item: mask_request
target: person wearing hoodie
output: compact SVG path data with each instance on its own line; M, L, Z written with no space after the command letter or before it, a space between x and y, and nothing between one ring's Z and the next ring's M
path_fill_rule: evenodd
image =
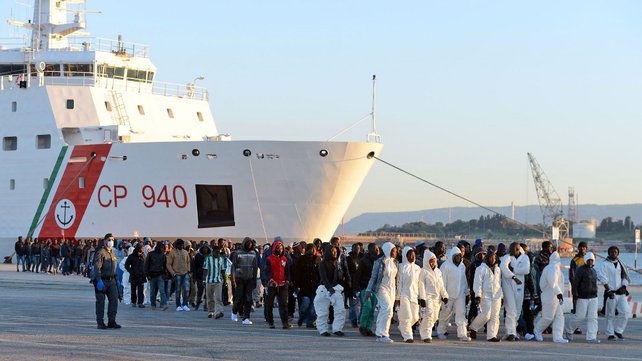
M191 260L188 252L185 248L185 242L181 239L177 239L175 243L175 248L167 256L166 266L169 273L173 279L176 289L176 311L190 311L190 309L187 305L190 287L190 280L189 282L191 267Z
M590 252L584 255L584 259L581 261L582 265L575 269L572 285L572 290L575 312L566 324L565 335L567 339L572 340L574 331L581 321L586 320L587 326L587 331L586 338L587 342L596 344L601 342L597 339L598 325L598 300L597 273L594 268L595 256Z
M437 258L430 250L426 249L423 255L423 267L421 273L421 278L420 282L423 283L423 287L425 292L425 306L422 311L422 320L419 328L421 340L426 343L432 342L432 330L435 323L437 321L442 302L447 305L448 301L448 294L444 286L441 270L437 266Z
M470 341L467 332L466 303L466 299L469 294L465 265L463 264L461 252L458 247L454 247L449 251L449 255L440 268L442 273L443 281L449 296L449 302L441 310L439 317L439 324L437 330L439 339L446 339L446 329L453 314L455 314L455 322L457 326L457 337L462 341Z
M470 325L475 317L478 315L478 310L479 306L476 301L476 297L474 291L473 285L476 268L482 264L487 253L486 249L480 246L476 246L473 250L474 254L474 258L471 263L467 270L468 274L467 275L468 286L470 290L470 303L468 315L468 324Z
M129 274L129 283L131 283L131 303L134 308L137 304L139 308L144 308L143 301L144 303L144 284L146 283L146 279L144 271L145 257L141 243L138 243L126 259L125 265L125 269Z
M366 299L368 284L371 277L374 263L380 257L380 248L373 242L368 245L368 251L359 261L358 272L353 284L359 289L361 302L361 313L359 323L359 330L362 336L374 336L372 329L375 309L377 305L377 299L375 294L371 294L367 301Z
M339 259L340 253L339 247L335 246L329 246L325 248L324 256L319 265L320 284L316 291L316 296L314 300L314 307L317 314L317 330L323 336L330 336L328 320L331 306L334 310L334 318L332 324L332 331L337 336L344 336L343 329L345 321L344 288L342 285L349 276L347 274L348 270L341 267Z
M389 336L389 331L394 309L398 268L397 261L397 248L390 242L386 242L381 248L383 256L378 259L374 262L371 275L366 292L366 303L371 297L376 296L379 307L379 311L376 322L376 329L375 333L377 337L376 341L383 343L392 343L393 341Z
M511 341L515 341L520 340L517 331L517 323L521 315L524 296L525 275L530 274L530 259L523 251L519 243L514 242L509 245L509 253L504 256L501 261L500 266L502 276L501 280L501 284L503 292L504 306L506 313L505 318L506 340Z
M300 328L305 322L307 328L314 328L314 320L315 314L313 302L315 297L315 293L320 283L319 269L320 257L316 255L316 247L311 243L306 245L305 250L305 254L301 256L294 266L294 283L300 300L299 313L297 324Z
M265 303L265 307L267 312L266 316L266 320L270 328L275 328L273 315L274 301L275 297L278 296L279 309L279 313L281 320L283 329L288 329L292 328L288 320L288 287L291 281L290 271L291 267L291 261L286 257L283 242L276 240L271 247L272 253L267 257L264 272L262 275L267 281L267 298Z
M258 271L258 256L255 250L255 241L249 237L245 237L243 241L242 248L235 250L233 255L231 255L232 259L231 274L231 284L234 291L233 304L231 319L236 322L241 315L244 325L251 325L250 316L253 300L252 295L253 291L256 286L256 279Z
M563 338L564 325L563 302L563 291L564 283L560 268L560 257L557 250L550 255L548 265L543 268L540 279L540 283L542 307L541 316L535 326L534 333L536 341L543 341L542 333L552 324L553 337L553 341L559 343L568 343L568 340Z
M144 272L150 284L150 293L151 309L156 310L156 301L157 293L160 293L161 302L160 306L163 311L167 309L168 298L166 297L164 277L167 271L166 265L165 244L159 241L152 252L149 252L144 265Z
M419 315L420 307L426 307L424 284L421 281L421 268L415 264L415 251L411 247L405 246L402 251L404 262L399 266L398 275L398 280L396 296L396 302L399 306L398 311L399 322L398 327L402 337L406 343L414 343L412 326L419 321Z
M499 319L502 302L502 273L497 265L497 256L492 252L488 252L482 264L476 268L473 285L473 288L476 299L476 303L480 305L480 312L470 326L472 339L476 338L477 331L488 322L486 337L488 342L499 342L498 334L499 328Z
M609 340L623 339L623 333L628 322L627 317L629 310L629 306L626 297L628 294L627 287L630 283L630 278L625 266L619 261L619 247L613 246L608 248L608 256L602 263L598 271L598 279L603 283L607 298L606 303L606 334Z

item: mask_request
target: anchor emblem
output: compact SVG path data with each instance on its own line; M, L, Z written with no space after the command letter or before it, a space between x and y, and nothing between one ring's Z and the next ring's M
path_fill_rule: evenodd
M56 222L61 229L66 229L70 228L73 224L75 219L76 212L74 204L68 199L62 199L57 203L55 210L55 216Z

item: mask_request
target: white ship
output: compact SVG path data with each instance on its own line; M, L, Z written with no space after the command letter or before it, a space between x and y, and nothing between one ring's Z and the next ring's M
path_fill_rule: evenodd
M0 46L0 165L0 254L11 254L13 245L18 236L77 239L92 238L110 232L119 237L134 237L208 239L216 237L268 239L278 235L290 240L328 239L332 235L374 162L373 156L383 149L375 130L365 142L301 141L234 141L218 132L210 108L207 91L191 83L184 85L156 82L156 68L150 60L147 46L87 37L84 10L73 10L85 0L34 0L34 18L25 22L9 20L11 24L29 29L32 35L28 44L15 48Z

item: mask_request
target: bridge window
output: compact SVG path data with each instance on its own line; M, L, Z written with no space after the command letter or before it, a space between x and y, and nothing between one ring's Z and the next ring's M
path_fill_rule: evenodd
M13 151L17 150L17 137L15 136L10 136L8 137L4 137L3 140L3 150L6 151Z
M196 194L198 221L198 228L226 227L235 225L234 214L232 185L208 185L196 184Z
M48 64L45 66L44 75L45 76L60 76L61 65L59 64Z
M129 69L127 69L127 76L128 80L132 81L141 82L147 82L147 71L145 70Z
M37 135L37 149L50 149L51 147L51 135L47 134L45 135Z
M93 76L93 64L64 64L64 75L68 77L79 76Z

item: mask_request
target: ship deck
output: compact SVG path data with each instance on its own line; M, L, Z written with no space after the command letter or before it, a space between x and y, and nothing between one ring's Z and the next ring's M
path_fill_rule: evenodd
M65 277L15 272L15 265L0 265L0 286L3 306L0 310L0 360L103 360L107 357L122 360L321 360L335 359L368 360L424 359L451 360L533 360L552 359L568 361L573 360L638 360L642 352L642 321L631 318L625 333L626 341L608 342L600 333L601 345L586 344L582 336L576 336L575 341L565 345L553 344L550 335L545 335L545 343L520 341L514 343L504 342L497 344L486 343L483 336L470 343L462 343L454 340L436 341L429 345L421 343L384 345L375 343L374 339L361 337L356 330L346 325L346 337L320 337L316 331L307 329L269 330L262 321L262 308L254 317L254 326L244 326L229 319L229 307L226 307L226 317L220 320L208 319L203 311L181 312L132 308L123 304L119 306L118 321L124 327L120 330L96 330L94 318L94 295L87 279L76 276ZM391 329L391 337L396 340L401 339L395 325ZM642 288L637 286L633 296L639 298ZM600 318L600 331L604 326L604 319Z

